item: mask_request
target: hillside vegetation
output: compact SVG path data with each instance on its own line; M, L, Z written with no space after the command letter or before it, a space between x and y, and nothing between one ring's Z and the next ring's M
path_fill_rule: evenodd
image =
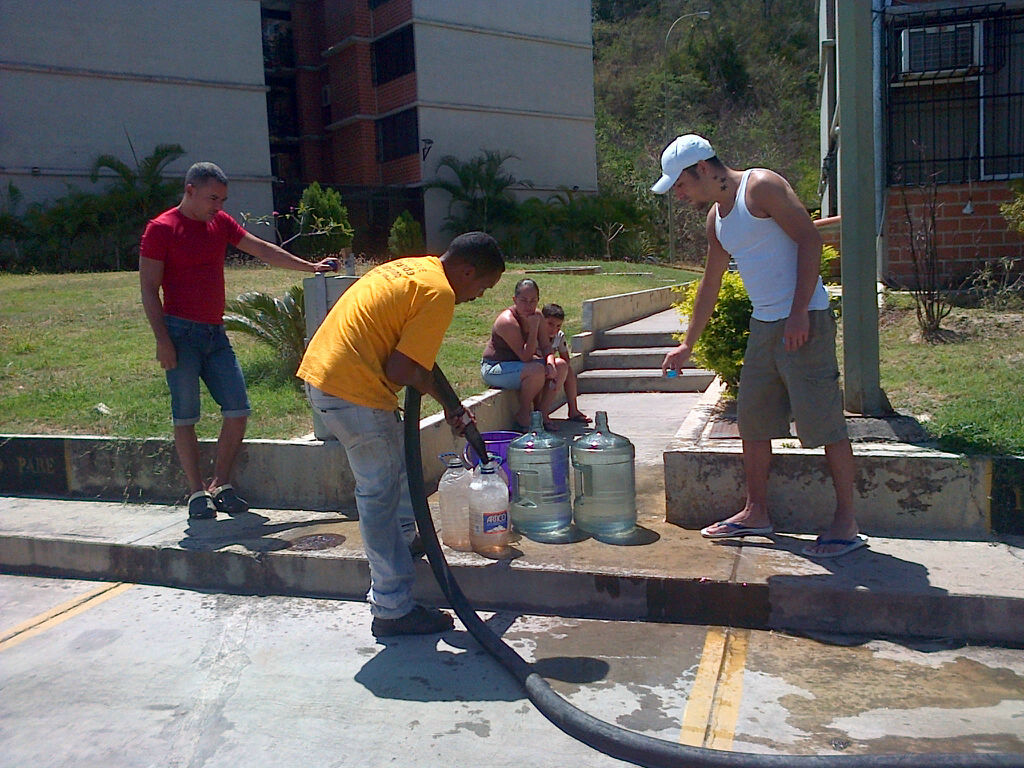
M648 191L659 174L660 152L674 136L692 131L708 137L726 164L740 168L765 165L787 177L809 210L818 207L817 19L814 0L691 0L667 3L658 0L593 0L594 63L599 181L601 191L637 196L659 214L658 237L665 238L666 205ZM690 260L703 258L703 216L690 209L676 210L681 256ZM672 28L672 23L682 15L708 9L709 16L683 18Z

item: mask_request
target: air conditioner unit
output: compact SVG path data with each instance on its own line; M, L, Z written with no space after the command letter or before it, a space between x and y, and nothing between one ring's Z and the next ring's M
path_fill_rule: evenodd
M901 33L900 75L903 79L965 76L976 73L982 64L982 23L970 22L946 25L906 28Z

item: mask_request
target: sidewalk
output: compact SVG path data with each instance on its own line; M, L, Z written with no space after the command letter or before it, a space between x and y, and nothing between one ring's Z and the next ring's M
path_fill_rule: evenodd
M629 546L615 546L591 539L563 544L541 544L522 538L514 545L521 554L509 562L492 562L474 554L445 551L456 577L472 603L480 609L595 618L719 624L800 632L954 639L993 644L1024 645L1024 537L978 541L934 541L906 538L870 538L870 547L835 560L813 561L799 553L815 532L707 542L694 531L666 522L663 453L700 395L687 393L623 393L581 395L580 408L589 415L606 410L610 428L634 442L640 530ZM0 496L0 572L83 577L232 592L363 599L368 583L368 571L353 511L319 512L277 509L190 523L183 507ZM425 560L417 564L419 598L440 604L442 597ZM583 432L582 426L561 420L559 433L568 437ZM679 321L674 313L638 322L650 325ZM828 510L821 510L821 526L826 525ZM556 421L565 417L564 407L554 414Z

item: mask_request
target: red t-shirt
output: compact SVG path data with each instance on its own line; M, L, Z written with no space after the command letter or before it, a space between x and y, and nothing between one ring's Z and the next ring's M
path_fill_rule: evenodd
M162 284L164 314L196 322L220 325L223 321L225 298L224 266L227 244L238 245L246 231L227 213L219 211L209 223L188 218L175 207L159 215L148 223L141 241L139 256L165 263Z

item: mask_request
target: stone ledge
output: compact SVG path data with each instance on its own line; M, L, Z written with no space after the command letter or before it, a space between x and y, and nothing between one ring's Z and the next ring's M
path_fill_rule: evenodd
M933 537L987 541L991 535L992 458L964 456L909 443L860 441L853 444L856 465L855 500L859 524L865 533L883 536ZM664 453L667 521L695 530L732 514L745 504L745 485L742 461L742 442L738 439L708 439L723 386L716 382L693 409ZM794 439L773 441L773 460L769 483L769 497L775 530L807 533L825 528L836 500L822 449L805 449Z
M70 498L171 503L184 501L187 483L176 456L172 440L164 438L129 439L98 436L58 436L0 435L0 493L31 493ZM306 438L287 440L244 440L236 463L235 480L244 497L255 507L315 510L354 509L354 480L344 451L337 441ZM431 490L445 469L437 458L438 454L459 450L465 441L453 437L441 413L420 420L421 451L425 482ZM490 389L463 402L474 411L480 432L507 429L516 408L516 392ZM216 447L216 440L200 440L201 461L212 465Z

